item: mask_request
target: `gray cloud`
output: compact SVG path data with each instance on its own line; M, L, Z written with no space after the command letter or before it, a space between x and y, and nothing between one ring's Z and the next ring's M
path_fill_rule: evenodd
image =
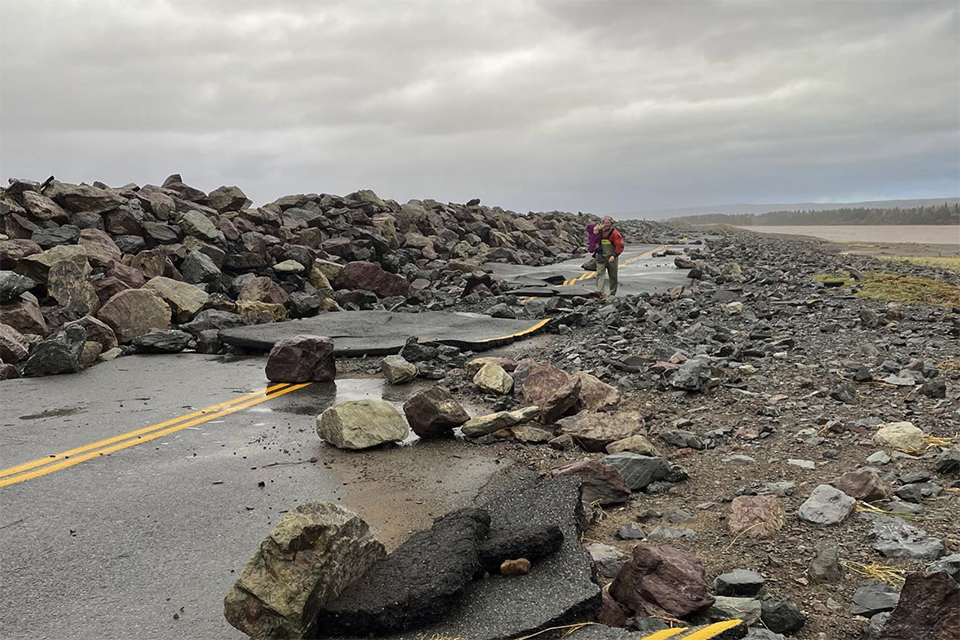
M792 2L458 1L341 2L224 0L4 0L0 7L0 175L82 181L157 183L174 170L202 189L238 183L259 203L289 192L349 192L366 186L400 201L419 196L463 202L472 197L518 209L558 209L615 212L731 202L957 196L960 190L960 9L955 2Z

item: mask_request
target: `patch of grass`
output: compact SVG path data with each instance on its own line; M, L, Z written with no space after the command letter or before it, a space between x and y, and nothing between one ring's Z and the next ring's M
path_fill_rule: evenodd
M841 271L836 273L830 273L816 274L811 278L815 281L822 282L828 286L839 287L845 287L852 284L856 281L851 277L849 273Z
M906 304L919 304L943 306L955 306L960 305L960 288L942 281L923 277L902 276L886 273L865 273L862 287L856 295L860 297L889 302L896 302Z
M960 256L922 257L880 256L876 256L878 259L910 263L923 266L934 267L956 272L960 272Z

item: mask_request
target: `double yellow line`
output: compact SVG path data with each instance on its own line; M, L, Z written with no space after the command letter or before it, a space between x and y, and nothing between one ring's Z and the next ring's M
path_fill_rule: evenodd
M179 417L155 424L43 458L38 459L5 469L0 470L0 488L16 484L52 473L81 463L85 461L141 444L214 419L229 415L310 385L310 382L299 384L283 383L190 413Z

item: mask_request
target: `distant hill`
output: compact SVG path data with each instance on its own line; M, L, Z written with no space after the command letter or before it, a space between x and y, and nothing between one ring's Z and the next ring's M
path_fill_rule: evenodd
M655 210L620 214L616 217L620 219L647 219L652 220L669 219L708 214L752 214L756 215L775 212L805 212L853 209L910 209L945 204L960 204L960 197L919 199L870 201L843 203L817 203L739 204L704 206ZM810 224L825 224L819 222Z
M803 226L854 225L960 225L960 203L905 208L845 208L811 211L777 211L757 215L751 214L711 214L687 216L671 219L674 221L692 224L725 224L739 226L792 225Z

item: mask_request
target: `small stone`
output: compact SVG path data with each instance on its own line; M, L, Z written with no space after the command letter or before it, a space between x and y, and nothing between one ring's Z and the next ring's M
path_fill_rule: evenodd
M628 554L625 554L615 547L599 543L591 543L585 546L585 550L589 553L600 574L605 577L611 579L615 577L629 558Z
M857 500L839 490L828 485L820 484L811 494L799 509L798 514L802 520L811 524L822 525L835 525L843 521L851 512Z
M636 523L627 523L618 527L616 535L620 540L641 540L647 536Z
M866 458L866 462L870 464L879 465L884 465L888 464L891 460L890 456L884 451L880 450L872 454Z
M498 364L490 362L484 365L477 373L472 380L481 390L499 395L505 395L510 393L513 389L514 381L512 377Z
M782 504L776 496L768 495L766 496L742 496L734 498L728 524L731 533L736 536L744 536L757 539L763 539L768 538L781 529L785 522L785 512Z
M381 370L388 382L395 385L405 384L415 379L418 373L417 366L409 362L399 355L393 355L385 358L381 361Z
M761 618L764 625L771 631L775 633L793 634L804 626L806 619L795 605L787 601L777 600L765 600L762 604L762 613Z
M816 468L815 462L809 460L797 459L788 459L787 462L788 464L802 468L808 470L812 470Z
M741 619L744 625L752 625L760 620L762 609L761 601L752 598L738 597L733 597L717 595L714 603L705 614L710 621L722 621L734 619Z
M718 595L736 597L749 597L756 596L762 588L765 582L763 576L756 572L744 569L736 569L716 577L713 583L714 592Z
M881 425L873 439L878 445L888 448L903 451L921 451L924 446L924 432L909 422L895 422Z
M850 614L869 618L883 611L892 611L899 600L899 592L891 585L872 579L861 581L853 595L850 608Z
M530 572L531 566L530 561L524 558L512 560L505 560L500 567L500 575L513 576L524 575Z
M816 583L832 583L839 582L843 576L843 570L839 560L839 549L837 541L832 539L817 541L814 546L815 555L809 568L809 574Z

